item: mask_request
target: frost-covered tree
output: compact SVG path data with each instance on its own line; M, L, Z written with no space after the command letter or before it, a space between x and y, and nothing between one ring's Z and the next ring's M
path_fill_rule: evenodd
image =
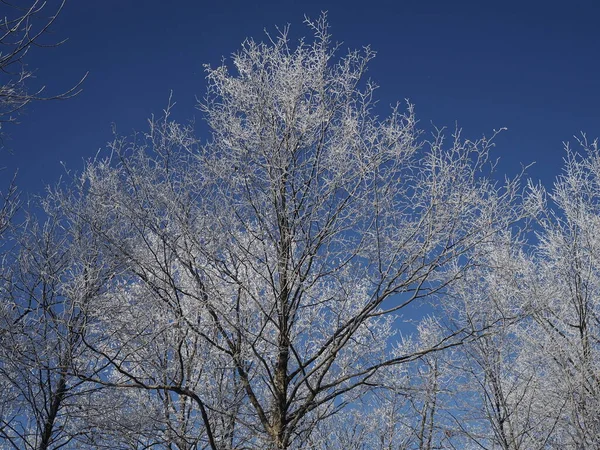
M588 143L584 138L582 144L583 156L567 148L564 173L557 180L550 198L554 204L541 222L539 251L540 257L538 261L541 281L547 287L546 295L541 298L542 307L535 317L538 327L536 345L547 356L548 364L549 391L547 395L561 411L561 437L565 448L581 449L597 447L600 443L600 421L597 413L600 407L600 367L598 363L600 356L600 223L600 154L597 141Z
M78 305L83 303L99 289L100 283L92 255L86 251L85 237L77 234L77 226L66 230L62 228L57 216L47 209L48 219L41 223L31 216L13 237L17 242L7 259L11 262L2 281L0 319L0 448L16 448L42 450L61 447L87 432L81 411L92 386L72 375L70 368L76 359L85 359L85 348L81 341L81 330L85 322L84 314Z
M484 448L508 450L549 448L560 415L559 410L549 406L545 374L547 361L536 347L536 326L534 317L541 307L539 298L548 292L540 282L538 268L531 256L523 252L523 241L512 235L506 235L490 246L480 266L476 267L451 288L457 301L446 310L445 321L458 321L454 326L486 330L479 339L469 342L455 350L452 366L449 370L455 380L449 387L453 394L453 405L445 412L454 424L452 434L461 437L465 448Z
M64 99L77 95L80 89L83 79L66 92L49 96L44 93L45 87L40 87L32 91L29 86L33 74L26 64L28 52L35 47L49 47L61 45L64 41L53 41L48 38L48 33L65 5L66 0L51 1L33 0L16 0L14 1L2 1L0 5L0 122L15 122L17 112L30 102L40 100Z
M52 47L60 45L65 41L53 41L47 37L54 23L65 5L65 0L52 1L30 0L0 1L0 125L16 121L19 111L32 101L66 99L78 94L86 75L69 90L55 95L46 95L44 86L31 90L32 70L27 66L28 52L34 47ZM0 184L0 258L4 255L6 240L4 236L19 205L14 176L12 182ZM0 276L6 264L0 259ZM0 173L5 169L0 161Z
M411 339L412 331L402 330L398 315L409 310L414 314L425 301L446 302L445 290L477 261L486 243L521 217L517 180L498 187L486 177L490 140L464 141L457 132L448 143L441 132L426 140L417 132L412 105L403 112L396 106L384 120L374 114L375 85L365 78L366 65L375 54L368 48L338 57L324 17L308 23L315 38L292 45L285 30L262 44L248 39L232 58L231 66L207 67L208 93L199 105L211 130L211 139L201 145L189 128L166 119L151 121L148 135L114 141L108 158L90 161L76 186L54 194L67 223L83 221L93 235L100 265L115 270L95 297L84 305L86 325L82 330L82 342L95 356L94 371L83 363L72 367L80 378L114 388L147 390L161 395L182 428L196 434L199 448L308 448L316 428L387 382L387 370L476 337L480 330L457 330L425 339Z
M455 364L456 382L453 388L457 402L452 414L455 419L457 432L479 447L498 449L585 449L598 447L600 432L597 412L600 405L599 377L600 323L599 235L600 159L597 143L581 139L582 152L578 153L567 147L564 172L557 180L550 194L540 187L533 188L531 198L539 211L535 227L536 235L524 240L511 234L490 247L480 266L474 267L452 286L452 294L457 300L445 314L445 320L460 328L489 329L480 339L474 340L456 350L460 357Z

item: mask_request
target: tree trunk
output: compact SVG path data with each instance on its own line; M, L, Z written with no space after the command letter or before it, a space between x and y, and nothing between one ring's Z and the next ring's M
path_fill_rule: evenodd
M54 429L55 421L66 391L66 377L63 372L60 377L55 394L51 397L52 401L48 415L44 424L40 444L37 450L47 450L49 447Z

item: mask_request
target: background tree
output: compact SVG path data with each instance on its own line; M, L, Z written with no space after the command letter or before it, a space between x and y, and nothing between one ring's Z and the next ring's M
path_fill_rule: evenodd
M98 272L93 253L88 251L86 230L76 226L66 229L62 227L58 216L47 203L44 212L47 218L41 223L31 215L16 235L15 254L9 255L11 261L2 290L2 313L0 317L0 382L2 387L0 425L0 437L6 448L45 450L62 447L86 434L84 405L90 405L89 396L95 388L70 374L70 369L79 358L86 360L85 349L81 342L81 329L86 321L79 304L84 304L100 288L102 272Z
M51 27L64 7L66 0L55 2L54 6L47 1L33 0L24 0L6 1L2 0L1 4L2 18L0 25L0 122L14 122L16 118L15 114L29 102L39 100L66 99L78 94L85 76L69 90L63 93L49 96L44 95L45 86L32 90L27 88L34 74L26 65L27 54L33 47L52 47L60 45L66 41L55 41L48 37Z
M600 213L598 200L600 196L600 158L597 141L587 142L584 137L581 141L583 156L567 148L564 173L558 178L550 198L554 204L554 208L548 210L541 223L538 266L540 271L540 283L550 287L540 301L543 307L535 316L538 327L536 343L539 349L547 358L547 373L549 380L549 391L547 395L561 412L561 437L566 448L580 449L599 446L600 426L597 413L600 403L600 369L598 365L600 346L600 318L599 237Z
M52 47L61 45L65 40L57 41L48 36L51 32L51 28L64 7L66 0L54 2L35 0L19 0L11 1L1 0L0 5L0 125L9 122L15 122L19 111L31 101L67 99L79 93L86 75L70 89L62 93L51 95L44 95L45 86L29 89L34 72L26 65L28 52L33 48ZM0 192L0 239L6 231L17 208L17 189L13 178L12 182ZM0 240L0 254L5 244L5 240ZM0 164L0 172L4 168Z

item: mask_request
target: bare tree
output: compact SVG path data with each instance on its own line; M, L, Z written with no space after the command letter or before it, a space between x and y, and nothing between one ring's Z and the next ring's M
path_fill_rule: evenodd
M600 197L600 154L597 141L589 142L584 138L580 140L584 156L580 155L567 147L564 174L556 180L554 191L550 195L554 208L548 208L541 224L539 251L540 285L547 286L545 295L540 298L541 307L535 317L538 328L536 341L539 349L547 358L547 368L550 389L547 397L556 399L556 403L561 406L561 416L560 441L564 448L574 449L593 448L600 445L600 423L597 412L600 407L600 368L598 364L600 353L600 259L600 211L598 201Z
M424 299L448 301L443 292L477 260L481 246L521 217L514 200L518 195L518 179L498 187L485 176L490 140L464 141L457 132L447 144L441 131L430 140L420 139L411 105L404 114L397 106L384 121L373 115L375 85L364 77L368 61L375 55L369 48L337 58L324 16L315 22L307 21L315 39L291 47L286 30L262 44L248 40L233 58L234 75L226 66L207 68L208 92L200 106L212 130L212 140L201 146L188 128L165 119L152 122L148 136L116 140L108 159L91 161L75 191L55 194L68 220L83 220L93 232L104 263L120 268L87 308L83 343L98 356L103 371L91 372L84 366L75 368L80 378L105 385L168 392L191 399L202 425L201 442L209 448L303 448L317 425L384 382L385 368L406 363L473 338L479 330L458 330L429 341L400 338L396 314L422 303ZM164 338L167 373L158 369L152 345Z
M485 334L456 350L453 364L454 381L450 387L454 395L454 406L445 411L454 423L452 434L466 438L463 445L471 447L509 450L526 449L546 449L560 413L545 407L544 363L539 357L539 351L532 349L533 315L538 307L536 299L543 293L537 290L537 268L531 257L523 251L524 238L510 233L498 236L497 242L491 244L477 267L472 268L460 281L452 286L452 294L458 301L449 304L443 314L445 324L457 320L455 327L487 330Z
M28 87L34 72L26 65L28 52L35 47L53 47L61 45L65 40L58 41L48 37L52 26L63 9L66 0L56 2L35 0L19 0L11 1L1 0L0 5L0 128L3 123L15 122L19 111L31 101L67 99L79 93L83 82L87 74L71 88L64 92L57 94L45 95L45 85L32 90ZM18 194L14 176L12 182L6 187L0 185L0 236L0 259L4 253L6 243L5 234L18 207ZM0 271L6 265L0 261ZM5 168L0 163L0 172Z
M85 76L70 89L62 93L50 95L44 95L45 85L32 91L28 89L28 83L33 76L33 72L26 66L27 53L34 47L51 47L61 45L65 40L58 41L52 40L48 36L54 23L64 7L66 0L59 1L50 12L49 1L33 0L24 0L8 1L3 0L0 4L3 17L0 23L0 122L14 122L16 118L16 113L31 101L40 100L66 99L78 94Z
M16 242L7 257L9 262L0 291L2 306L0 313L0 448L43 450L63 448L82 448L95 436L102 435L103 428L98 427L99 420L89 417L101 409L104 424L109 423L119 402L112 404L101 400L106 396L98 391L98 387L73 375L72 367L82 363L91 368L94 362L82 340L82 330L86 322L84 305L102 288L109 269L99 264L86 227L71 221L69 229L62 226L61 217L49 202L44 202L42 211L35 211L45 219L39 219L30 211L23 225L11 234ZM94 443L88 448L100 448ZM121 438L129 437L123 432Z

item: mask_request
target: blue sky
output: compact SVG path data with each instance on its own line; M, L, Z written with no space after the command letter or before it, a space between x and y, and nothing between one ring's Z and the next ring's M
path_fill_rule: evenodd
M194 105L205 92L203 64L215 65L238 49L245 37L264 38L264 31L290 23L293 37L311 34L302 24L304 13L314 18L327 9L334 41L342 42L342 49L370 45L379 54L369 67L369 76L381 86L377 95L383 107L407 98L414 103L421 128L431 129L431 124L453 128L457 122L466 137L475 138L502 127L509 128L497 140L496 156L501 158L500 171L515 174L522 164L537 162L527 173L549 185L561 169L564 141L583 130L590 137L599 136L600 64L600 29L597 25L600 4L556 2L414 1L237 1L206 2L199 0L160 1L156 0L69 0L53 29L52 39L69 41L58 48L33 49L28 56L29 67L36 70L36 83L46 85L48 95L68 89L89 71L82 94L65 102L31 103L20 118L21 124L7 127L0 165L8 168L0 174L8 178L18 167L18 183L25 195L39 193L46 184L54 184L64 172L61 161L70 169L81 170L84 160L92 156L110 140L113 122L120 134L130 134L132 130L144 131L149 114L160 114L173 90L176 119L202 119Z

